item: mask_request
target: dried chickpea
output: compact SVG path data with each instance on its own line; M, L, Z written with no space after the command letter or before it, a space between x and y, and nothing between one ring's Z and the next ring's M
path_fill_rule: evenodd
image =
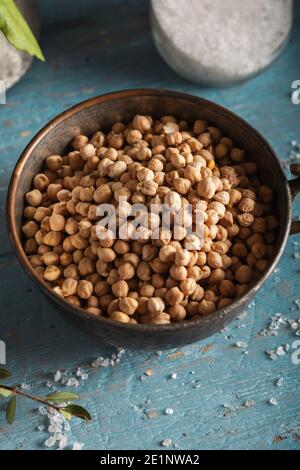
M40 205L42 201L42 194L38 189L34 189L27 193L26 194L26 199L27 203L31 206L36 207Z
M173 321L178 322L176 321L181 321L185 319L187 314L186 311L186 310L183 306L179 304L174 304L176 305L173 305L168 308L168 313Z
M163 301L160 297L153 297L148 300L148 304L147 304L150 314L156 314L164 311L165 305Z
M202 299L198 306L198 313L201 315L207 315L212 313L216 310L216 306L214 302L208 300Z
M78 283L77 290L77 294L80 298L85 299L87 299L92 295L93 291L93 285L90 281L84 280L79 280Z
M67 297L71 295L75 295L77 291L78 282L76 279L70 278L66 278L62 283L62 293L64 297Z
M117 321L128 323L167 324L188 319L195 320L226 306L237 296L245 293L251 281L256 280L265 269L273 256L278 222L272 210L273 190L266 184L261 183L256 162L248 161L248 156L217 128L202 120L195 121L192 126L169 115L153 121L152 116L135 115L129 125L119 122L114 123L107 134L98 131L90 138L81 134L74 137L72 143L74 150L63 156L51 155L45 160L43 169L34 177L32 189L25 195L24 222L22 226L24 237L24 249L37 275L46 280L56 293L73 305L80 306L93 315L104 315ZM110 230L99 225L98 204L109 203L116 209L119 240ZM154 203L158 208L155 213L146 211L140 226L136 228L131 222L126 226L126 219L134 214L133 204L143 204L148 211ZM163 219L160 213L163 204L167 210L171 225L168 229L162 226ZM188 231L195 228L199 218L202 223L202 236Z
M138 301L135 299L131 297L124 297L119 300L118 303L120 310L130 316L133 315L136 311L138 307Z
M61 276L61 272L59 268L57 266L53 265L48 265L50 266L47 266L44 272L44 279L48 281L56 281Z
M109 316L112 320L123 323L129 323L130 319L128 315L126 313L119 311L113 311Z
M124 280L119 280L113 285L112 286L112 291L115 296L119 298L127 297L129 290L129 288L127 282Z
M235 276L237 280L240 284L247 284L251 281L253 274L253 272L250 266L246 265L242 265L236 270L235 275Z
M184 295L178 287L173 287L169 289L165 296L167 304L172 305L174 305L182 302L184 298Z

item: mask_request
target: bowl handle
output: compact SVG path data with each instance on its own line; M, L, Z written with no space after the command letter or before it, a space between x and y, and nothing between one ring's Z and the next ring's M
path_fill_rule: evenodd
M292 163L290 166L290 170L292 174L296 176L297 177L293 179L288 182L291 193L291 195L293 200L300 191L300 164L298 163ZM291 227L290 234L293 234L300 233L300 221L292 221Z

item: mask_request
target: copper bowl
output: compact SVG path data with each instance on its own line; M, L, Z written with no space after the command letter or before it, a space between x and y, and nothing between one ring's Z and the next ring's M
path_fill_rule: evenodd
M214 103L198 97L171 91L146 89L115 92L87 100L67 110L49 122L31 141L21 155L12 174L8 192L7 211L9 236L13 247L21 264L46 297L64 317L73 321L82 329L108 343L120 346L135 348L160 349L177 347L188 344L207 337L220 330L246 307L270 275L282 255L289 233L296 233L300 231L300 222L291 222L291 201L300 188L300 165L292 165L292 171L297 177L291 181L287 181L274 151L262 136L246 122L230 111ZM101 128L105 129L117 121L129 122L134 114L150 114L156 117L171 114L186 120L203 119L222 130L226 136L232 137L237 144L246 150L248 155L257 163L262 180L275 189L275 208L279 221L279 226L275 254L267 269L256 283L242 296L234 301L227 307L194 321L185 321L168 325L121 324L104 317L95 317L80 308L73 306L50 290L48 286L36 275L27 258L22 245L21 229L24 200L24 194L30 189L33 177L40 169L44 159L51 154L61 154L74 136L80 132L89 135Z

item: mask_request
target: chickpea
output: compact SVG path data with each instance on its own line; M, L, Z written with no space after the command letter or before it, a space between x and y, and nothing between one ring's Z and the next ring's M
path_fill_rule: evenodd
M259 198L262 203L268 203L272 202L273 198L273 191L269 186L265 185L261 185L258 189L258 194Z
M61 276L61 272L59 268L57 266L53 265L48 265L50 266L47 266L44 272L44 279L48 281L56 281Z
M235 275L235 276L237 280L240 284L247 284L251 281L253 274L253 272L250 266L246 265L242 265L236 270Z
M133 278L135 274L135 269L133 265L129 262L123 262L118 268L118 274L120 278L121 279L128 280Z
M113 311L109 316L112 320L123 323L129 323L130 321L130 319L128 315L127 314L120 311Z
M112 286L112 291L115 296L119 298L127 297L129 290L129 288L127 282L124 280L119 280L113 285Z
M143 134L151 129L151 123L148 117L147 116L137 115L133 118L132 124L133 128L138 130Z
M181 249L175 252L175 264L178 266L186 266L189 264L191 257L190 258L190 253L188 250L184 249Z
M139 292L141 296L146 297L148 298L153 297L155 291L155 287L153 285L149 284L145 284L140 288Z
M170 274L174 280L181 281L187 278L188 277L188 273L187 269L183 266L172 265L170 269Z
M42 201L42 194L38 189L34 189L27 193L26 194L26 199L27 203L31 206L36 207L40 205Z
M251 251L255 258L257 259L261 259L265 257L266 253L266 245L262 244L264 243L254 243L251 247Z
M195 280L192 278L187 278L180 282L180 289L184 295L185 296L189 296L193 294L195 290L197 285Z
M79 280L77 288L77 294L80 298L85 299L87 299L92 295L93 291L93 285L90 281L84 280Z
M40 192L44 192L47 188L50 182L50 181L46 174L40 173L34 177L33 183L34 187L40 191Z
M147 304L150 314L156 314L164 311L165 305L163 301L160 297L153 297L148 300L148 304Z
M174 304L176 305L173 305L168 308L168 313L173 321L178 322L176 321L181 321L185 319L187 314L186 311L186 310L183 306L179 304Z
M178 287L171 287L173 288L169 289L165 296L167 304L172 305L174 305L182 302L184 298L184 295Z
M264 218L262 217L255 217L252 224L251 225L251 229L255 232L260 233L264 233L266 230L266 222Z
M115 251L111 248L104 248L100 246L97 250L98 259L104 262L111 262L115 260L116 259L116 255Z
M135 314L136 311L138 307L138 301L135 299L131 297L123 297L125 298L121 298L118 303L120 310L130 316Z
M167 263L172 262L174 261L176 252L176 248L170 245L164 245L164 246L160 248L159 255L160 260Z
M208 315L214 312L216 309L215 303L211 301L203 299L199 304L198 307L198 313L201 315Z
M58 246L61 242L62 237L61 232L51 231L47 232L43 238L43 243L46 245L54 247Z
M112 192L110 187L108 184L104 184L96 188L94 195L94 201L98 204L109 202L112 196Z
M211 177L206 177L199 182L197 186L197 194L207 199L211 199L215 196L216 189L215 185Z
M174 188L178 193L183 195L188 193L190 191L192 183L188 180L190 179L182 178L178 178L173 181Z
M234 244L232 248L232 253L233 255L238 257L239 258L244 258L248 255L248 251L247 247L244 243L240 242L238 242Z
M217 268L221 268L223 267L223 263L221 255L218 252L214 251L210 251L207 255L207 262L209 266L210 267L215 269Z
M67 297L71 295L75 295L77 291L78 282L76 279L70 278L68 278L64 280L62 284L62 293L64 297Z
M247 212L237 215L238 221L241 227L248 227L252 225L254 221L254 216L250 213L245 213Z
M27 221L22 227L22 231L24 235L28 238L33 238L36 234L38 232L39 228L38 224L34 221Z
M65 224L65 220L63 216L58 214L52 214L49 219L50 228L52 231L59 232L63 231Z

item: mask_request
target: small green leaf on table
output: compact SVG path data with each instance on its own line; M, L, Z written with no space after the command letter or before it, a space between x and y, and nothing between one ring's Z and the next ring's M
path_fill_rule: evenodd
M87 421L92 420L92 418L90 414L86 409L79 405L76 405L72 404L74 405L69 405L63 408L63 412L67 412L72 415Z
M56 392L45 397L46 400L51 402L54 403L59 403L70 402L78 399L78 397L76 394L69 392L63 391L65 392Z
M11 425L13 422L15 417L16 409L16 396L14 395L10 400L8 403L6 410L6 417L7 423Z
M11 377L11 375L9 371L5 369L1 368L0 369L0 379L6 379L10 377Z
M12 395L12 391L7 389L0 386L0 395L6 398L7 397L11 396Z
M13 0L0 0L0 29L8 41L16 48L20 50L23 50L43 61L45 60L44 56L37 41L25 19L24 18Z

